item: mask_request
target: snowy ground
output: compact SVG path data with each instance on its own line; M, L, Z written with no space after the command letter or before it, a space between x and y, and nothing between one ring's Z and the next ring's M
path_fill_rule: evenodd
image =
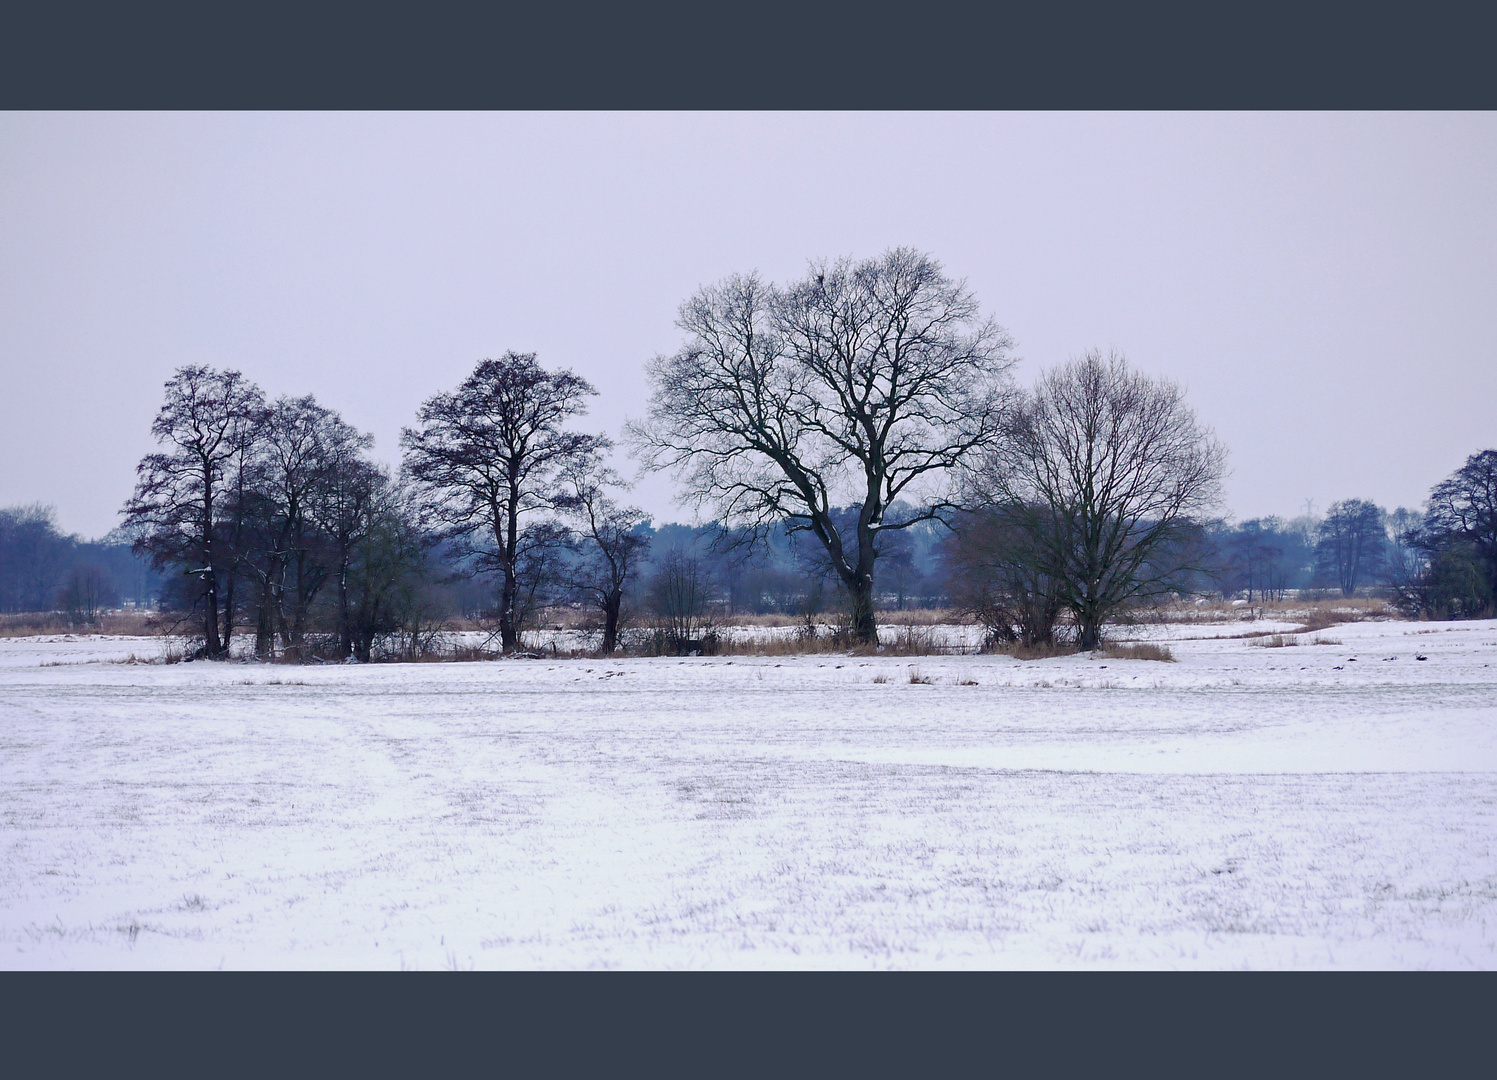
M1497 967L1497 624L1364 622L1303 635L1297 647L1263 648L1230 634L1285 625L1148 628L1147 637L1169 639L1179 663L1075 657L1023 662L1000 656L725 658L296 667L243 664L127 664L161 654L159 641L113 638L0 639L0 968L111 967Z

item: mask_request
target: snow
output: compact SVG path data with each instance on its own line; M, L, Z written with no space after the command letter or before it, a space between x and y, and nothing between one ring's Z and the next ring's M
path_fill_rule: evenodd
M1497 623L1367 622L1334 626L1279 649L1234 634L1292 630L1272 622L1136 628L1130 635L1169 642L1178 663L1075 656L1023 662L1003 656L851 657L845 655L306 666L146 662L165 654L161 640L74 636L0 640L0 968L524 968L1497 967Z

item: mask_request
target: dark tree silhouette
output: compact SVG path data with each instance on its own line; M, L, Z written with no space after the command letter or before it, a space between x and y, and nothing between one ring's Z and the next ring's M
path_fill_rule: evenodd
M648 582L648 597L651 610L661 622L658 632L663 640L663 651L676 654L695 647L694 643L700 639L705 620L709 589L709 580L701 558L674 547L665 553Z
M1061 588L1050 572L1049 546L1042 530L1048 516L1028 510L1014 515L1009 506L1001 503L961 512L951 519L951 531L943 546L950 579L949 588L953 605L981 622L990 642L1018 642L1030 647L1053 644L1056 624L1062 609Z
M1383 566L1387 541L1384 511L1368 500L1351 499L1333 503L1317 529L1316 555L1317 569L1323 574L1336 580L1345 598L1353 596L1359 583L1377 574Z
M389 510L384 495L391 482L383 469L362 456L373 440L346 424L327 425L323 430L320 482L312 488L309 512L321 535L337 597L338 656L347 658L355 652L354 566L360 547L372 526L382 520L377 503Z
M1248 520L1233 528L1220 527L1212 537L1217 549L1215 566L1212 575L1226 595L1243 590L1249 603L1256 599L1282 599L1285 590L1305 577L1313 557L1301 535L1290 530L1281 519L1270 517Z
M205 366L183 366L166 384L166 399L152 425L152 435L169 449L145 456L137 467L137 486L123 510L124 526L138 537L134 549L149 556L157 570L172 564L199 578L204 656L217 659L227 655L234 621L233 575L238 555L234 547L237 516L229 513L234 505L241 505L242 468L264 426L267 413L262 393L236 370L218 371Z
M382 470L375 468L364 478L367 486L356 503L357 522L348 530L349 548L345 571L346 587L342 631L350 640L353 657L362 662L370 661L376 640L409 627L420 613L430 575L427 564L429 549L407 491L389 480Z
M330 530L318 511L348 487L348 469L361 470L360 453L372 445L373 438L349 426L336 412L321 405L310 395L300 398L281 397L271 406L251 473L251 493L256 538L250 561L262 587L256 652L269 652L271 635L278 633L289 656L300 654L313 605L320 591L337 572L336 513Z
M1400 535L1400 540L1420 555L1417 565L1405 567L1394 583L1400 605L1412 613L1420 611L1438 617L1483 617L1497 609L1497 450L1489 449L1472 454L1462 466L1432 489L1421 525Z
M1196 420L1177 384L1130 371L1124 357L1092 352L1046 373L1013 413L1004 439L973 475L974 501L997 512L1006 529L1015 533L1014 557L1044 576L1075 621L1080 649L1097 649L1104 625L1123 605L1179 588L1184 574L1200 568L1197 515L1217 505L1226 451Z
M84 563L73 568L58 596L58 606L69 615L70 620L87 625L95 625L101 610L118 605L119 595L107 571L94 563Z
M889 504L921 483L943 485L965 456L994 442L1009 399L1010 337L992 321L981 319L977 302L964 283L947 278L934 258L909 249L894 249L875 259L815 263L808 277L783 289L739 274L699 292L682 305L677 324L689 337L681 351L651 362L652 395L647 420L628 429L648 468L674 470L685 486L685 499L731 527L748 526L759 537L785 524L816 537L849 596L855 632L864 643L877 641L872 589L881 533L935 517L950 502L933 491L918 513L890 520ZM851 523L838 523L833 508L851 502L857 510Z
M591 385L567 369L550 373L537 364L535 355L507 352L500 359L484 359L454 392L435 395L418 410L419 428L402 431L405 470L422 491L426 515L462 553L476 557L480 568L499 574L501 647L512 652L519 643L526 589L522 574L526 567L546 567L543 549L558 540L555 530L526 528L526 519L540 511L553 510L561 493L556 478L568 465L607 446L606 438L561 430L564 421L585 412L584 397L597 393Z
M54 509L48 505L35 504L0 509L0 612L47 611L65 579L75 548L74 540L61 534L56 526Z
M1431 491L1423 528L1430 537L1459 538L1469 544L1473 555L1485 570L1485 589L1488 597L1497 598L1497 448L1473 453L1462 466Z

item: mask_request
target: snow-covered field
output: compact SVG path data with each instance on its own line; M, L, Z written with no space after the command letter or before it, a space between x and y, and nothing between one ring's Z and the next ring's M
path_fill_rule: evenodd
M130 664L110 661L160 656L158 640L0 639L0 967L1449 967L1497 968L1497 623L1362 622L1303 636L1295 647L1258 648L1239 625L1148 629L1171 642L1178 664L1081 656L1023 662L1002 656L633 659L302 667L243 664Z

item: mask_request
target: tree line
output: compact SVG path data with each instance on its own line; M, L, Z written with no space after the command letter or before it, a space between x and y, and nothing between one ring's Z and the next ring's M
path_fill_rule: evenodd
M128 604L144 608L159 592L160 576L132 552L130 541L116 532L94 542L60 532L52 507L35 504L0 508L0 613L61 612L73 626L92 626L103 612Z
M1422 512L1401 507L1389 512L1368 499L1353 498L1332 503L1323 519L1307 514L1290 521L1274 517L1249 520L1231 528L1221 523L1208 530L1215 557L1209 579L1225 595L1240 595L1247 599L1282 599L1287 591L1326 590L1349 598L1366 587L1378 587L1404 614L1442 619L1490 617L1497 613L1497 449L1472 453L1464 464L1432 488Z
M735 274L690 296L678 310L682 347L649 363L648 413L625 427L624 444L645 470L667 470L710 529L653 528L607 460L614 442L576 427L596 389L571 370L546 370L534 354L511 352L481 362L455 389L428 398L402 433L398 474L369 457L372 440L311 396L268 399L239 373L192 365L174 374L152 428L160 449L141 460L122 528L165 579L163 603L190 615L206 657L226 656L236 634L253 634L257 654L369 658L381 638L418 635L455 607L484 614L501 649L514 651L541 608L564 603L593 613L605 653L619 646L631 610L651 610L673 649L691 641L703 608L841 610L849 642L875 644L879 609L913 600L955 605L981 618L995 638L1096 647L1121 611L1168 596L1214 589L1270 597L1313 584L1351 594L1367 582L1385 582L1409 610L1471 615L1492 609L1491 450L1437 488L1423 516L1346 499L1314 523L1260 519L1229 528L1218 517L1227 451L1190 409L1178 384L1133 370L1123 356L1092 351L1050 369L1029 389L1014 384L1011 338L929 254L895 248L873 259L813 262L806 277L783 285Z

